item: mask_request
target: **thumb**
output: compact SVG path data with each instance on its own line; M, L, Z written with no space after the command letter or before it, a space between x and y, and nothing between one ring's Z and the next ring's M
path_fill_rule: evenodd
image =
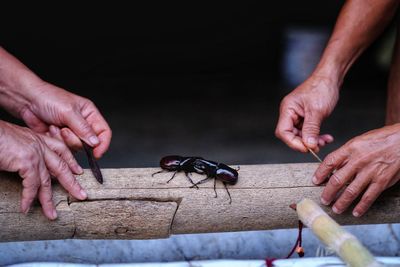
M38 133L44 133L48 131L49 130L48 125L38 118L33 112L28 109L24 109L26 110L22 111L21 116L22 119L26 124L29 128Z
M65 125L72 130L72 132L76 134L79 138L89 145L93 147L97 146L100 142L95 132L92 127L80 113L74 113L70 115L65 117Z
M305 114L302 130L302 139L304 143L308 148L312 149L316 149L318 146L318 139L320 131L320 128L322 120L322 116L318 113L313 112L309 112Z

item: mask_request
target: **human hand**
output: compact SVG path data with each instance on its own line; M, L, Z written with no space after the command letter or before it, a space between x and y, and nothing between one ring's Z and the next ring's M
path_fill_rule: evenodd
M42 80L17 59L1 47L0 48L0 105L16 117L22 118L29 127L35 131L41 133L48 132L50 124L63 128L60 135L70 148L82 148L81 140L94 148L94 156L98 158L102 156L108 149L111 139L112 134L109 126L94 104L89 100L71 93Z
M83 171L76 161L68 147L61 141L41 134L37 134L28 128L19 126L2 121L0 121L0 130L1 136L0 141L0 145L2 152L0 155L0 169L5 171L16 172L21 176L23 189L22 188L21 211L27 213L37 195L42 206L42 210L46 217L53 220L57 218L56 210L52 198L51 180L50 175L56 177L62 186L74 197L81 200L85 199L87 195L75 178L73 174L81 174Z
M321 200L322 204L328 205L335 200L332 210L336 213L341 213L347 209L353 201L365 191L360 201L353 210L353 215L358 217L364 214L382 192L399 181L400 177L400 124L392 125L368 132L360 136L354 138L337 150L327 156L317 170L313 178L313 182L317 184L321 183L334 171L329 180L321 196Z
M290 147L295 150L302 152L307 152L309 148L316 152L327 143L333 142L333 137L328 134L320 135L320 129L322 121L332 112L338 100L339 94L339 85L334 83L328 79L323 77L313 75L283 99L280 106L280 113L278 122L275 133L277 137L283 141Z
M20 110L20 116L30 128L37 132L47 132L51 129L50 134L54 137L61 136L66 143L70 148L77 149L82 147L81 140L95 148L93 152L96 158L100 158L108 149L111 139L112 133L109 126L94 104L89 100L71 93L46 82L30 84L35 93L29 100L31 104ZM63 127L59 133L57 127L50 127L51 124L59 127Z

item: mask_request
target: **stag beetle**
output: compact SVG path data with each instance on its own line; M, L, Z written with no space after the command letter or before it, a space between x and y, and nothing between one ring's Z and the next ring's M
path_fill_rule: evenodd
M177 172L183 171L191 183L192 184L191 188L196 187L198 190L198 185L203 183L211 179L214 179L214 187L215 197L217 197L216 186L216 181L218 180L222 181L227 192L231 203L232 201L230 193L227 187L227 184L232 185L236 184L238 180L238 171L222 163L218 163L213 161L207 160L201 157L186 157L173 155L163 157L160 161L160 166L162 170L155 173L152 176L159 173L166 172L174 172L173 176L166 182L169 183L175 176ZM206 178L196 183L194 183L189 174L193 172L200 174L206 175Z

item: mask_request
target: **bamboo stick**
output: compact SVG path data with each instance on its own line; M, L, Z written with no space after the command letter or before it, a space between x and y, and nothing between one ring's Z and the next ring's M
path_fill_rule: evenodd
M306 198L299 202L296 208L299 218L306 226L310 228L317 237L326 245L335 251L342 259L346 263L351 267L373 267L384 266L377 262L371 253L360 243L356 237L346 231L326 213L313 201Z

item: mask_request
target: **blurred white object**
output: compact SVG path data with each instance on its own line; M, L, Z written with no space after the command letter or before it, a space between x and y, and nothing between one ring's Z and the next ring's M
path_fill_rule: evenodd
M340 258L334 257L323 257L321 258L312 258L292 259L278 260L274 262L274 267L322 267L326 266L337 267L344 267L346 266ZM378 261L384 264L388 267L400 267L400 257L375 257Z
M143 263L121 264L103 264L97 265L87 264L53 263L28 263L12 265L8 265L11 267L81 267L153 267L261 267L265 266L265 261L261 260L209 260L207 261L174 262L164 263ZM339 258L333 257L324 257L320 258L300 258L277 260L274 263L274 267L323 267L334 266L338 267L345 266L343 262ZM383 263L389 267L400 267L400 257L377 257L378 261Z
M329 30L321 28L303 28L293 27L287 29L284 33L284 52L282 65L283 81L285 84L293 88L302 83L312 73L319 61L326 44L329 37Z

